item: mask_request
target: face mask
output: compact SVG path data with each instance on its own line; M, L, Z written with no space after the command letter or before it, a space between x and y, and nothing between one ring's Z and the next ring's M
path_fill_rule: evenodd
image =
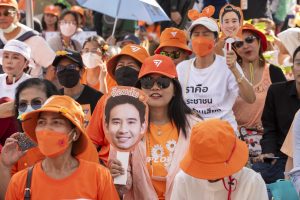
M88 53L84 53L82 56L83 61L84 65L88 68L95 68L95 67L103 65L103 60L102 62L101 56L97 55L99 54L89 52Z
M55 157L64 153L68 147L71 142L70 140L69 142L69 137L72 133L75 130L71 130L69 134L66 134L54 131L49 130L45 130L37 131L36 133L37 143L38 141L38 146L42 154L48 157ZM76 134L74 134L73 138L73 142L75 140Z
M65 36L69 37L73 35L74 34L76 30L76 26L73 24L67 23L65 24L61 24L60 27L61 33Z
M63 86L67 88L72 88L78 84L80 77L79 71L72 69L65 69L61 71L60 70L57 74L57 77L59 81L59 83Z
M10 33L18 27L17 24L13 23L9 26L9 27L5 29L0 29L5 33Z
M203 57L209 54L213 51L214 47L214 40L212 39L208 39L204 37L200 36L195 38L192 41L192 49L195 54L200 57Z
M138 74L139 72L132 68L127 66L125 66L120 68L115 71L115 75L116 81L119 86L135 86L135 85L138 80Z

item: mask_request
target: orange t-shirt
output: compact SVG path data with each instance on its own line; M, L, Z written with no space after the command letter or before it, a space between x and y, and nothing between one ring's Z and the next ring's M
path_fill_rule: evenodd
M104 199L108 199L112 200L119 199L117 192L115 188L109 171L101 165L90 162L79 160L79 166L72 174L67 177L60 179L55 179L50 177L43 171L42 167L41 162L37 163L33 169L31 185L31 200L40 199L46 200L61 199L98 199L96 200ZM26 180L28 169L19 172L13 176L8 186L6 195L6 199L13 200L19 200L24 199L24 196Z
M97 84L93 85L87 83L87 73L85 69L84 72L81 78L81 83L84 84L85 84L93 88L98 91L100 90L100 81L97 82ZM116 81L108 74L107 74L106 78L107 86L108 90L112 87L117 85Z
M36 163L44 159L45 157L40 151L38 147L34 147L34 148L29 149L24 156L20 158L16 164L12 167L11 173L14 174L17 172L27 168L28 167L32 166ZM88 140L88 144L85 150L81 153L76 156L76 158L92 162L99 163L99 160L96 148L95 147L91 140Z
M166 190L166 182L165 177L167 176L168 172L175 150L178 139L178 132L176 127L171 122L160 126L155 125L150 122L150 131L146 132L147 158L147 166L149 174L152 180L153 185L160 200L161 199L165 199L164 195Z
M86 132L94 144L101 147L100 151L98 153L99 158L105 162L107 164L109 153L110 145L108 141L106 140L102 123L104 111L104 102L107 96L108 95L103 95L99 100L95 108L89 123L87 127Z

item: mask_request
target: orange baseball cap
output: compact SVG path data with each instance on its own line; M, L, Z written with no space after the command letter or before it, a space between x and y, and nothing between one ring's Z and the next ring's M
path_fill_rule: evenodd
M197 124L192 128L189 148L184 158L180 164L181 169L186 173L196 178L210 180L215 180L230 176L243 168L247 162L248 158L248 148L245 142L238 139L231 125L227 121L223 121L219 119L210 119Z
M26 113L21 116L22 126L24 131L33 141L37 142L35 130L37 123L38 118L41 112L55 112L60 114L65 117L69 120L81 131L81 135L79 136L78 140L73 143L73 147L72 152L76 155L80 154L86 149L88 142L88 137L85 132L84 127L84 114L81 105L71 98L71 97L63 95L53 95L47 100L41 108L31 112Z
M110 76L115 80L115 69L117 65L118 61L121 56L125 55L129 56L133 58L142 64L147 57L149 57L149 55L146 49L143 47L139 45L133 44L129 44L125 46L124 46L119 54L116 55L109 59L107 63L107 70Z
M82 7L75 5L73 6L72 6L70 10L75 12L79 14L83 17L84 15L84 9Z
M0 0L0 6L9 6L15 8L17 11L18 9L18 4L16 0Z
M191 49L187 46L187 37L184 31L181 30L176 28L166 28L161 34L160 39L160 43L159 47L155 50L155 53L158 54L160 53L162 47L176 47L185 50L190 56L192 53Z
M147 58L146 58L142 66L138 77L139 79L145 76L146 75L156 73L166 76L170 78L175 78L179 77L177 75L176 67L172 59L166 56L158 54L155 55Z
M45 6L44 10L44 14L51 14L57 16L59 16L60 13L58 8L56 6L52 5L47 5L49 6Z
M257 36L258 34L259 40L260 38L261 47L263 51L266 51L267 47L267 39L265 35L266 34L264 34L253 26L252 24L246 23L248 24L244 24L242 28L243 31L247 31L245 30L255 33Z

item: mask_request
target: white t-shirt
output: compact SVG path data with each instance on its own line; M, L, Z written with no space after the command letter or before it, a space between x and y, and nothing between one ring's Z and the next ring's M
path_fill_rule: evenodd
M177 71L179 79L183 92L184 98L188 106L192 109L200 114L204 119L213 118L219 118L228 121L232 125L235 130L237 130L237 123L233 113L232 108L236 99L238 95L239 90L237 81L233 74L227 66L225 58L221 56L216 55L215 61L208 67L203 69L199 69L194 66L195 58L188 60L182 62L177 65ZM243 73L239 65L237 63L237 68L242 75Z
M176 176L174 180L174 184L171 197L171 200L197 200L201 199L208 200L227 200L228 192L225 188L223 184L222 180L212 183L208 182L207 180L199 179L193 177L180 170ZM236 185L232 187L237 187L231 194L231 200L268 200L268 196L266 186L260 174L257 173L251 169L244 167L238 172L231 176L237 180ZM225 178L225 182L228 182L228 178Z
M15 91L18 85L24 81L30 78L31 78L31 76L25 73L23 73L22 77L13 84L8 85L6 82L6 80L7 74L0 74L0 98L4 97L8 97L12 99L16 98L15 97Z
M33 59L34 63L33 70L32 68L31 74L33 77L37 77L41 75L41 66L46 67L47 67L52 64L53 60L54 60L56 55L54 51L52 50L48 44L45 39L40 36L33 36L28 39L24 41L24 42L30 46L31 50L31 58ZM19 25L21 29L20 33L13 39L16 39L26 32L29 31L33 31L32 29L22 24L19 24ZM4 44L8 43L4 36L2 31L0 31L0 38L3 42Z

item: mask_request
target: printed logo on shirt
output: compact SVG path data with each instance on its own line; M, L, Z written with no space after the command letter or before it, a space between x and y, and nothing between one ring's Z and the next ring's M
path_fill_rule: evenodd
M140 48L136 46L130 46L132 51L132 52L136 52L140 50L142 48Z
M162 62L162 60L153 60L153 61L157 68L158 66L159 68L159 66Z
M147 162L150 162L151 160L155 163L161 163L164 165L165 169L168 169L170 166L176 147L176 141L172 139L172 140L167 141L167 142L165 145L167 151L166 153L162 145L158 144L152 146L151 149L151 157L147 157Z
M171 32L171 34L174 38L176 36L177 32Z
M86 128L90 120L91 116L91 111L90 104L83 104L82 106L81 104L84 114L84 127Z

